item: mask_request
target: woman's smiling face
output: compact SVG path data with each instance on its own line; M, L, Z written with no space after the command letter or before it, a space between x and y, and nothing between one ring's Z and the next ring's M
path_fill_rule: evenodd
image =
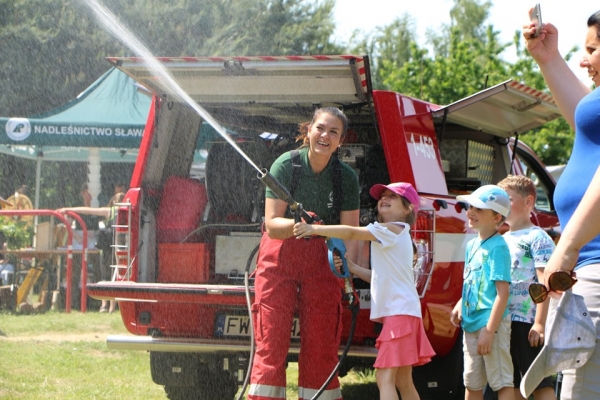
M309 136L310 150L316 154L329 156L334 153L342 142L343 128L344 128L343 123L339 118L327 113L322 113L317 116L309 128Z
M588 28L585 45L585 54L580 62L580 66L587 69L589 77L592 79L596 87L600 87L600 39L598 36L598 29L595 25Z

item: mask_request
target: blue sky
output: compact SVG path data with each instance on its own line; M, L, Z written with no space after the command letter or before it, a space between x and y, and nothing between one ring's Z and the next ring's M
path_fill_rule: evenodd
M334 13L337 28L335 34L338 41L345 42L356 28L369 33L379 26L384 26L407 13L415 19L419 44L425 45L426 33L428 29L433 29L443 24L449 24L449 12L454 3L454 0L429 0L425 1L389 0L337 0ZM559 49L564 56L574 45L578 45L580 49L569 64L576 74L587 86L592 84L585 70L578 67L583 51L583 46L587 29L587 18L594 12L600 10L600 4L590 0L540 0L543 21L553 23L559 29ZM501 32L500 39L505 42L511 42L515 31L521 29L524 23L528 23L528 9L534 5L536 1L518 0L494 0L488 22L494 25L495 29ZM514 56L514 49L512 45L503 55L510 62Z

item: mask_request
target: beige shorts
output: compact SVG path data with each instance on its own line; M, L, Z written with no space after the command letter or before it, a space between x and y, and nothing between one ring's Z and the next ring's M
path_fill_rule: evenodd
M464 332L463 340L464 362L464 373L463 375L465 387L472 391L483 390L488 382L492 390L496 391L505 387L513 387L513 366L510 351L510 341L511 325L510 316L506 316L501 322L493 339L491 351L488 355L482 356L477 353L478 341L481 330L472 333Z

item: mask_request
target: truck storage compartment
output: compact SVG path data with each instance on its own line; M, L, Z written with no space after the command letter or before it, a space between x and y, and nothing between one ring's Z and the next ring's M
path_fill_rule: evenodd
M158 254L159 264L157 281L160 283L207 283L210 278L210 264L213 252L212 245L205 243L158 243Z
M215 273L226 275L231 279L239 278L243 279L245 270L248 263L250 263L249 274L255 270L257 255L257 248L260 242L262 234L255 232L234 232L229 235L218 235L216 238L215 263Z
M157 214L157 239L159 243L177 243L189 239L188 236L196 230L200 224L201 218L207 203L207 195L205 186L199 180L174 176L170 176L164 185L160 203Z

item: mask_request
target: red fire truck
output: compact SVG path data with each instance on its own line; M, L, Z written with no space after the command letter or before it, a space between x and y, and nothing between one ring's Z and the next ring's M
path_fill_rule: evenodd
M410 182L421 195L421 207L412 233L419 257L413 273L420 297L425 328L437 355L431 363L414 369L415 384L423 399L449 399L462 397L462 355L460 331L451 325L448 316L461 294L465 244L476 235L467 225L466 204L456 201L456 195L470 192L481 185L496 183L510 173L527 175L537 183L538 201L532 220L556 238L559 228L552 200L555 183L535 154L517 136L560 116L551 96L509 80L443 107L390 91L372 90L368 56L301 56L297 57L204 57L155 59L168 71L170 79L139 58L109 58L112 63L152 93L153 101L128 194L119 209L114 248L115 280L87 285L92 297L118 300L124 324L133 336L109 336L106 343L112 349L149 351L153 382L163 386L170 398L232 399L236 394L248 367L250 339L244 271L253 271L263 215L264 187L251 164L212 128L215 121L258 167L268 168L279 155L296 147L297 123L309 120L315 107L334 106L343 110L350 119L350 129L338 156L358 173L361 191L361 225L372 221L374 204L367 191L374 183ZM355 281L361 300L355 334L340 370L342 376L352 368L371 368L376 352L374 345L380 327L369 320L370 295L368 283ZM346 310L340 353L346 344L351 318ZM299 342L293 339L288 359L297 360ZM211 124L197 112L197 104L215 120ZM290 335L297 339L300 328L296 323ZM173 80L186 95L174 89Z

